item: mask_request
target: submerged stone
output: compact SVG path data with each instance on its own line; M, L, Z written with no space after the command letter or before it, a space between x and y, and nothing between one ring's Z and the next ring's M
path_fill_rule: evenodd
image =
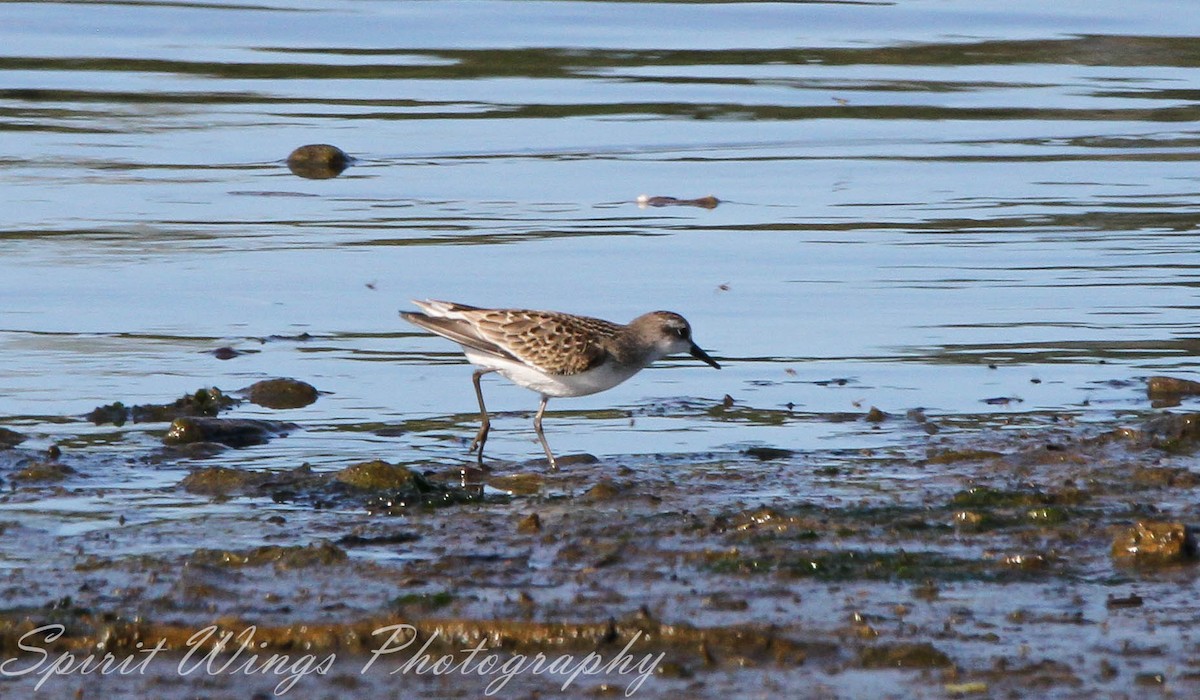
M250 401L254 404L274 409L282 409L303 407L314 403L318 397L318 390L308 383L294 379L286 378L279 378L259 381L250 386L247 391Z
M287 160L288 169L295 175L308 179L327 179L339 176L354 160L338 147L327 144L309 144L297 148L290 153Z
M243 491L248 488L261 484L272 475L261 472L248 471L223 467L209 467L190 472L178 485L188 492L201 495L224 496Z

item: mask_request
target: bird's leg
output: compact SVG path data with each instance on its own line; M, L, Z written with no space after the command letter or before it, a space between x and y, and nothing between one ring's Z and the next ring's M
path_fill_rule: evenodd
M542 426L542 419L547 406L548 400L548 396L542 396L539 408L534 418L534 425L536 433L548 459L549 467L550 472L558 470L555 458L552 453L549 447L544 434Z
M483 448L490 430L490 420L485 406L481 388L480 380L483 375L496 370L488 370L483 369L477 370L473 373L473 382L477 397L481 414L481 425L477 434L469 447L468 453L474 452L478 448L478 464L483 465Z

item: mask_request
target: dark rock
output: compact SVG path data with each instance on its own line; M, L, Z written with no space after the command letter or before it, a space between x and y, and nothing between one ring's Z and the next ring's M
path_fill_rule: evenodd
M198 417L180 417L173 421L167 434L162 441L169 445L178 445L199 442L213 442L232 447L242 447L266 443L272 437L294 427L293 425L259 420L243 419L229 419Z
M742 451L743 453L758 460L763 461L789 458L795 454L794 451L788 449L764 446L751 446Z
M24 435L6 428L0 428L0 449L5 449L13 447L27 439Z

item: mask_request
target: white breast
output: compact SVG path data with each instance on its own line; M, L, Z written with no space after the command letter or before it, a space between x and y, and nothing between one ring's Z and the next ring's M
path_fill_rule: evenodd
M471 363L487 369L493 369L520 386L550 397L571 397L588 395L609 389L627 380L639 371L641 367L620 366L610 362L585 372L573 375L549 375L525 364L464 348L464 352Z

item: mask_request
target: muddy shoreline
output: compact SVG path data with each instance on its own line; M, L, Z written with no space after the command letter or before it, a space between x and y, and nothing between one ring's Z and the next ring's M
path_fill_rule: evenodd
M289 423L214 417L223 410L198 391L192 401L199 415L154 414L161 447L123 460L121 469L178 469L181 477L151 492L154 498L186 497L196 502L195 517L138 521L110 512L72 533L51 529L54 502L104 496L91 477L115 464L97 450L32 450L15 430L0 435L4 507L49 508L44 520L0 515L6 576L0 620L0 654L10 660L0 691L29 692L39 681L59 694L178 697L232 691L261 698L290 693L306 697L413 689L438 697L477 697L503 673L461 667L472 648L495 656L494 666L535 657L575 659L547 673L513 673L498 697L556 693L622 696L640 675L637 694L764 697L786 690L809 697L1085 697L1197 692L1200 670L1190 629L1200 610L1189 590L1195 575L1194 511L1200 414L1147 407L1112 420L1081 419L1081 411L940 417L913 411L800 418L882 425L896 436L890 449L801 452L762 445L725 453L570 457L558 474L538 462L493 462L488 473L426 464L396 464L384 458L319 472L301 463L286 471L228 466L249 432L285 441ZM681 401L676 409L728 420L786 422L780 411L724 402ZM587 658L617 659L630 658L626 668L568 676ZM399 670L420 648L455 672ZM85 672L84 659L112 654L111 673ZM402 628L410 645L381 655L391 632ZM193 440L179 440L179 421L191 421ZM204 463L209 454L224 454L220 466Z

